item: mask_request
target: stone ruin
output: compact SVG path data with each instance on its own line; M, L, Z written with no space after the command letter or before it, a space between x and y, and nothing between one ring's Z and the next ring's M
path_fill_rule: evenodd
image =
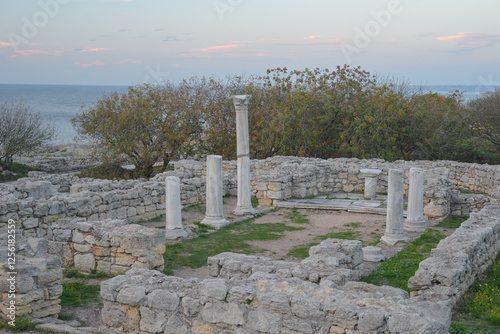
M208 161L209 170L204 162L189 160L176 162L175 171L159 174L150 180L108 181L84 179L69 175L51 175L31 171L30 178L0 186L0 229L14 219L23 233L18 254L23 264L20 273L27 282L17 286L22 310L33 317L56 316L60 309L58 298L61 292L61 265L85 272L125 273L102 283L101 295L105 302L102 315L110 333L249 333L446 333L451 322L451 308L477 277L488 267L499 252L500 209L498 205L500 196L500 168L496 166L465 164L446 161L386 162L382 160L334 159L327 160L289 157L276 157L258 161L249 159L248 136L245 132L248 103L248 96L235 96L234 100L237 111L238 143L238 162ZM373 198L380 192L389 192L385 241L390 244L405 240L404 231L425 231L425 220L441 220L450 215L461 215L477 212L450 237L441 242L410 280L411 297L402 290L356 282L363 269L363 251L358 241L327 240L310 249L310 256L299 264L271 260L267 258L224 253L208 259L210 274L218 278L201 281L166 276L152 269L162 270L166 238L186 237L180 217L180 206L207 201L207 221L217 228L226 225L220 206L222 194L239 195L235 215L255 214L249 197L254 195L262 206L275 206L292 197L303 198L321 193L358 192L364 189L366 198ZM166 233L130 223L158 216L167 210ZM403 193L410 196L408 223L403 225ZM462 195L454 186L486 193ZM425 174L425 181L414 176L416 168ZM1 307L3 316L8 316L5 301ZM2 281L1 287L4 298L7 287ZM62 261L46 253L62 255ZM210 196L206 195L205 182L209 188ZM6 253L1 247L0 255L3 259ZM4 265L0 274L8 275ZM46 239L27 239L34 236Z
M63 268L73 268L83 273L91 273L100 272L113 275L125 273L131 268L142 268L163 271L164 267L165 237L164 231L135 224L130 224L123 220L106 220L97 222L52 223L48 231L49 251L53 254L59 254L62 258Z
M60 299L63 290L61 285L63 274L60 257L48 254L49 244L47 240L42 238L23 238L19 230L15 235L15 244L16 252L14 257L8 246L7 230L0 230L3 236L0 240L0 259L1 263L0 270L0 293L2 297L0 305L0 318L11 321L20 316L27 315L33 318L56 317L61 310ZM8 258L14 258L14 262L8 262Z
M367 333L421 333L446 334L451 322L452 308L479 274L483 273L497 256L500 248L500 206L490 206L473 215L453 235L441 241L429 258L421 262L419 269L409 281L411 297L402 289L353 281L358 274L348 266L354 266L362 256L360 242L329 239L310 249L310 257L299 264L268 260L268 258L225 253L209 258L208 262L210 274L218 278L200 281L167 276L155 271L136 269L101 283L101 295L104 300L103 320L109 328L109 333L163 333L176 334L199 333L231 333L248 334L271 333L340 333L344 334Z

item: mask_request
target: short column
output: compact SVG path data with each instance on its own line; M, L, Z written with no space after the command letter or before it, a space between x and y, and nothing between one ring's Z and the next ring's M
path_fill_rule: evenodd
M182 224L181 206L180 191L180 179L174 176L170 176L165 178L166 184L166 193L165 197L166 213L166 228L165 235L166 239L173 240L171 239L185 238L189 235L184 230Z
M388 193L387 206L386 229L385 233L381 240L382 241L389 245L394 245L401 240L405 242L409 239L405 238L403 226L404 222L404 174L403 170L397 169L390 169L388 176Z
M410 232L421 232L427 230L427 225L423 215L424 170L420 168L410 168L409 190L408 205L407 214L407 218L404 226L404 230Z
M206 193L206 215L201 223L209 225L218 229L230 223L223 218L223 199L222 156L212 155L208 155L207 158Z
M237 206L234 211L234 215L254 215L259 212L252 207L251 198L250 162L249 151L248 111L250 95L233 95L233 101L236 112L237 147L237 176L238 180L237 201Z
M381 170L377 169L361 169L360 172L361 172L361 176L364 176L365 180L364 196L365 198L374 199L376 198L376 194L377 188L378 178L381 173Z

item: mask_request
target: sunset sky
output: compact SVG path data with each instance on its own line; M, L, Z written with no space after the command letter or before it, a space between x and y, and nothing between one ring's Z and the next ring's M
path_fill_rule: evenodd
M263 74L267 68L286 67L290 69L317 68L333 68L346 63L375 73L408 79L413 84L500 84L500 1L496 0L357 0L353 1L341 0L184 0L0 0L0 83L80 84L128 85L166 80L174 80L195 75L213 76Z

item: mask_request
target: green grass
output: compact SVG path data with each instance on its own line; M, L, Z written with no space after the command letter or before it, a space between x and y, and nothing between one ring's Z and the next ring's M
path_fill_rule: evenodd
M436 247L440 240L444 239L446 236L435 230L429 229L413 242L405 249L394 257L382 263L380 266L367 276L361 278L361 281L377 285L388 285L400 288L409 292L407 284L409 278L413 276L418 268L420 262L429 256L432 249Z
M194 212L204 214L206 209L205 205L204 205L200 203L195 203L197 204L193 204L182 209L182 212Z
M68 321L75 320L76 317L74 313L68 313L70 314L63 313L59 313L58 315L58 319L65 321Z
M486 193L478 191L473 191L468 189L460 188L456 188L456 190L457 190L462 194L483 194L483 195Z
M460 227L462 223L468 219L468 217L464 216L460 217L456 216L452 217L450 217L440 222L437 226L439 227L446 228L455 229Z
M316 196L317 195L311 194L308 195L304 198L307 199L314 199Z
M195 224L198 228L198 229L197 233L200 234L208 233L209 231L213 231L214 229L213 227L205 224L203 224L200 222L194 222L194 226Z
M309 223L310 220L303 215L298 212L296 208L294 208L290 211L289 211L285 214L285 218L286 218L290 219L292 223L299 224L305 224Z
M345 225L346 227L359 228L361 227L362 223L358 222L353 222L349 223Z
M173 269L184 266L196 268L206 265L207 258L223 252L232 252L248 254L257 251L248 244L247 241L258 240L276 240L282 237L284 232L305 229L295 227L287 226L283 223L277 223L255 224L253 218L247 220L226 226L211 234L202 234L197 238L192 239L179 243L167 245L165 255L165 273L170 276L173 272Z
M461 306L454 318L453 327L463 331L455 333L469 333L473 330L481 329L481 333L500 333L500 254L490 269L481 277L476 280L462 300Z
M0 175L0 183L3 182L11 181L16 180L20 178L27 177L29 171L36 171L36 169L30 166L13 162L12 167L8 170L17 174L15 175L4 176ZM5 166L4 169L6 169Z
M314 246L318 245L320 243L314 242L306 245L296 246L290 250L287 254L287 256L291 256L296 258L299 259L304 259L308 257L309 255L309 249Z
M15 326L11 326L8 322L8 321L0 319L0 329L3 329L10 332L16 332L31 331L34 329L35 325L31 322L31 318L26 315L16 316L15 323L14 321Z
M100 285L86 285L82 283L76 282L70 283L63 283L63 292L60 298L62 307L73 307L86 305L90 303L94 303L99 302L99 297Z
M252 206L254 209L258 207L259 203L259 202L258 198L254 197L251 197L251 202Z

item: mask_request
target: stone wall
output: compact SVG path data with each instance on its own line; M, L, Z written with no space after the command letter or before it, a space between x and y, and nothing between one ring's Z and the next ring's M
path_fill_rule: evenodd
M224 333L247 334L270 333L306 334L319 333L323 334L348 333L407 333L426 333L441 334L448 333L451 317L449 304L441 302L433 303L411 299L403 290L386 286L379 287L359 282L349 282L342 286L336 286L333 282L326 280L319 285L296 278L282 278L274 274L255 273L247 280L208 279L200 282L196 279L184 279L164 275L158 272L139 269L132 269L124 275L115 277L101 283L101 295L104 301L102 317L110 333L167 333L171 334L208 333L213 334Z
M450 172L450 181L457 187L477 192L482 192L489 195L500 186L500 166L496 166L477 164L462 163L451 161L401 161L389 162L379 159L373 159L367 160L354 158L322 159L277 156L263 160L251 160L251 166L252 180L259 180L259 176L273 174L282 176L291 175L294 179L294 188L298 189L294 197L302 193L305 196L317 194L315 192L324 193L361 191L364 181L358 177L362 168L372 168L381 169L382 173L377 192L387 192L387 171L392 168L403 169L406 173L406 179L408 178L407 171L412 167L418 167L426 169L433 168L447 168ZM182 160L174 163L176 170L191 171L196 177L205 175L205 161L187 160ZM235 161L225 161L223 165L226 172L235 175L237 167Z
M484 207L491 204L496 205L500 204L500 200L481 194L462 194L457 190L452 191L452 199L451 214L454 216L469 216L473 212L477 212L481 211Z
M47 230L53 222L67 222L75 220L82 220L95 221L107 219L125 219L130 222L134 222L151 219L165 213L165 177L170 175L179 176L181 180L181 199L183 206L205 201L205 178L194 177L191 173L168 172L157 175L149 181L144 179L138 180L115 181L80 178L68 175L51 175L35 171L31 176L9 184L0 184L0 228L4 228L10 218L21 224L24 236L42 237L47 235Z
M62 280L63 274L61 266L61 260L59 256L48 254L48 241L42 238L21 238L21 231L17 230L15 242L16 248L14 270L9 267L7 259L12 257L8 248L7 231L1 229L0 250L0 293L1 297L0 308L0 318L12 321L10 301L14 300L15 313L16 317L26 314L32 318L56 317L61 309L59 297L62 293ZM11 285L12 281L7 279L13 278L11 272L15 272L15 289Z
M164 269L163 253L165 252L165 231L153 228L149 228L135 224L129 224L123 220L105 220L101 222L54 223L49 227L47 236L50 246L50 254L61 254L64 268L74 268L80 272L86 273L101 272L108 274L118 274L126 272L131 268L155 269L160 271Z
M415 276L410 279L408 283L412 296L418 296L422 299L431 301L442 300L450 300L454 304L462 297L478 276L489 268L498 255L500 248L500 206L487 206L478 213L472 213L469 219L463 223L452 235L441 241L436 248L432 250L430 257L421 262Z
M364 178L360 171L364 168L376 168L382 170L377 187L377 193L387 193L387 180L388 170L393 168L405 170L405 193L408 188L410 167L419 167L425 169L424 210L426 220L442 220L452 213L458 213L458 206L452 211L453 201L457 197L452 195L453 188L458 187L490 193L500 184L500 168L496 166L457 163L450 161L416 161L412 162L398 161L390 163L379 159L364 160L356 159L318 159L291 157L275 157L262 160L253 160L251 166L253 196L259 198L259 204L266 206L275 206L279 201L291 198L303 198L320 194L361 192L364 188ZM183 160L175 163L176 170L184 172L191 172L197 176L203 176L205 172L205 165L204 161L188 160ZM237 167L235 161L226 161L223 165L224 170L230 175L235 175ZM236 194L236 185L234 181L228 184L227 193ZM469 211L473 212L481 207L469 207ZM467 208L462 206L460 212L467 212ZM470 202L459 201L465 205Z
M353 240L328 239L309 249L309 257L298 263L282 261L273 261L266 257L254 256L232 253L222 253L207 259L209 274L213 277L232 279L247 279L254 273L259 272L263 272L276 275L282 278L295 277L299 279L316 283L329 280L341 285L349 281L357 280L362 276L364 268L363 263L363 257L362 242Z
M150 219L165 212L165 189L164 180L166 176L178 176L181 180L181 199L183 206L205 201L205 161L183 160L175 163L176 170L160 174L149 180L110 181L81 178L67 174L54 175L38 172L30 172L30 177L9 184L0 184L0 228L4 227L9 218L21 222L23 232L26 236L39 237L45 236L50 223L83 218L92 221L107 219L126 219L130 222ZM407 162L399 161L390 163L379 159L366 160L352 159L331 159L327 160L291 157L275 157L270 159L252 161L252 192L262 206L274 206L279 201L293 197L302 198L312 195L340 192L361 192L364 187L364 180L360 174L360 168L377 168L382 170L379 180L377 191L381 193L387 192L387 173L390 168L404 169L407 183L410 167L421 167L426 169L426 173L433 174L434 185L426 186L424 202L426 219L439 220L454 212L458 213L458 206L453 207L452 200L459 198L451 193L453 185L490 194L496 194L494 190L500 183L499 166L468 164L445 161L432 162L426 161ZM224 194L237 195L236 161L228 161L223 164L224 171L223 180ZM460 212L466 212L466 206L469 202L460 199ZM468 211L479 210L482 203L472 203ZM446 181L447 176L453 183Z

